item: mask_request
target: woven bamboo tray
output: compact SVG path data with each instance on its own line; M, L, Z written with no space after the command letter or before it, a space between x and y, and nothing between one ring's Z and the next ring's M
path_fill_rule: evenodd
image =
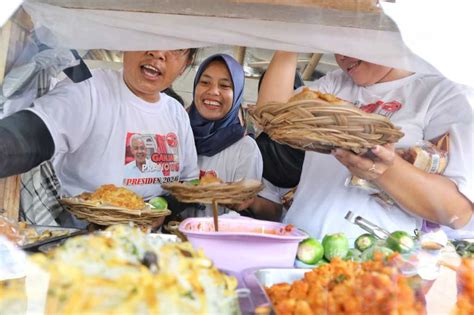
M358 154L364 153L373 146L397 142L404 134L385 117L377 114L367 113L347 102L335 104L327 102L321 99L301 100L285 103L269 103L263 106L255 106L249 107L249 113L259 126L274 140L298 149L328 153L335 148L341 148L353 151Z
M181 202L194 203L206 203L210 204L214 202L221 204L237 204L254 197L263 189L263 185L260 181L254 180L243 180L231 183L216 183L205 185L193 185L185 183L174 182L170 183L162 184L162 188L167 190Z
M155 223L158 219L171 214L171 211L167 209L159 210L153 210L148 205L142 209L130 209L112 206L98 202L89 202L76 197L69 198L61 198L61 203L66 206L67 210L80 219L83 219L89 222L105 226L116 224L132 222L136 223L138 225L147 226Z

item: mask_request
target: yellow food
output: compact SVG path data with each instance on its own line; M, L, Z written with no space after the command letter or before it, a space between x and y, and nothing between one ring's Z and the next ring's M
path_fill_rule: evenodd
M288 101L289 102L299 101L306 100L322 100L329 103L336 104L347 104L347 102L339 98L334 95L326 93L320 93L322 92L312 90L307 87L304 87L302 91L295 95L291 97Z
M145 203L142 197L138 195L134 192L128 189L121 187L117 187L112 184L107 184L99 187L95 192L91 193L84 193L79 196L80 199L87 201L95 201L103 203L110 205L132 209L142 209L145 207Z
M49 274L45 314L235 314L238 310L235 290L237 286L236 278L225 275L215 268L210 260L203 255L202 251L195 251L190 243L169 243L144 233L137 228L126 225L117 225L109 228L102 234L91 234L70 239L62 246L45 255L37 254L30 257L30 261L35 263ZM0 285L0 314L16 314L21 307L20 302L24 300L24 287L14 285L10 282ZM42 296L39 291L35 296ZM38 280L33 277L30 281Z
M214 184L222 183L223 181L219 178L211 173L206 173L205 175L200 178L200 180L199 185L203 185Z

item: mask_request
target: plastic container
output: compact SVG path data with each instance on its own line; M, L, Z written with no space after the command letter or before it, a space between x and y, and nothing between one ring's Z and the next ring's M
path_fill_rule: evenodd
M238 272L247 268L262 267L293 267L297 249L299 242L308 237L307 234L295 228L290 228L286 225L281 223L243 218L219 218L219 232L214 232L213 218L188 218L179 225L179 232L184 233L195 249L202 248L207 257L212 259L217 268Z

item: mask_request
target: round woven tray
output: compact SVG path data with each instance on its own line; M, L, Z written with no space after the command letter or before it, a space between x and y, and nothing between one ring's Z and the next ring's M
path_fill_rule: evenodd
M194 203L205 203L212 204L214 201L220 204L237 204L254 197L263 189L263 185L260 181L254 180L241 180L241 181L230 183L216 183L205 185L192 185L185 183L174 182L170 183L162 184L162 188L167 190L181 202Z
M346 102L334 104L319 100L302 100L285 103L270 103L258 107L249 105L249 113L260 127L274 140L298 149L328 153L335 148L347 149L359 154L364 153L369 149L378 144L395 143L404 135L399 128L394 126L388 118L377 114L367 113Z
M101 204L99 203L88 202L76 197L70 198L63 198L60 200L62 204L66 206L67 210L74 214L77 218L93 223L106 226L116 224L133 222L139 225L150 225L157 222L159 218L161 218L171 214L171 211L167 209L156 211L158 210L153 210L148 206L142 209L130 209Z

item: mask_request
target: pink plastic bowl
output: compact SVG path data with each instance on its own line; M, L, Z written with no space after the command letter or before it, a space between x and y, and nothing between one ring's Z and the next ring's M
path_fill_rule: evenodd
M292 267L294 262L299 242L309 236L305 233L293 227L290 232L284 229L287 225L275 222L242 218L219 218L219 232L214 232L213 218L188 218L179 225L179 231L187 236L194 248L201 248L207 256L212 259L217 268L238 272L244 269L256 267Z

